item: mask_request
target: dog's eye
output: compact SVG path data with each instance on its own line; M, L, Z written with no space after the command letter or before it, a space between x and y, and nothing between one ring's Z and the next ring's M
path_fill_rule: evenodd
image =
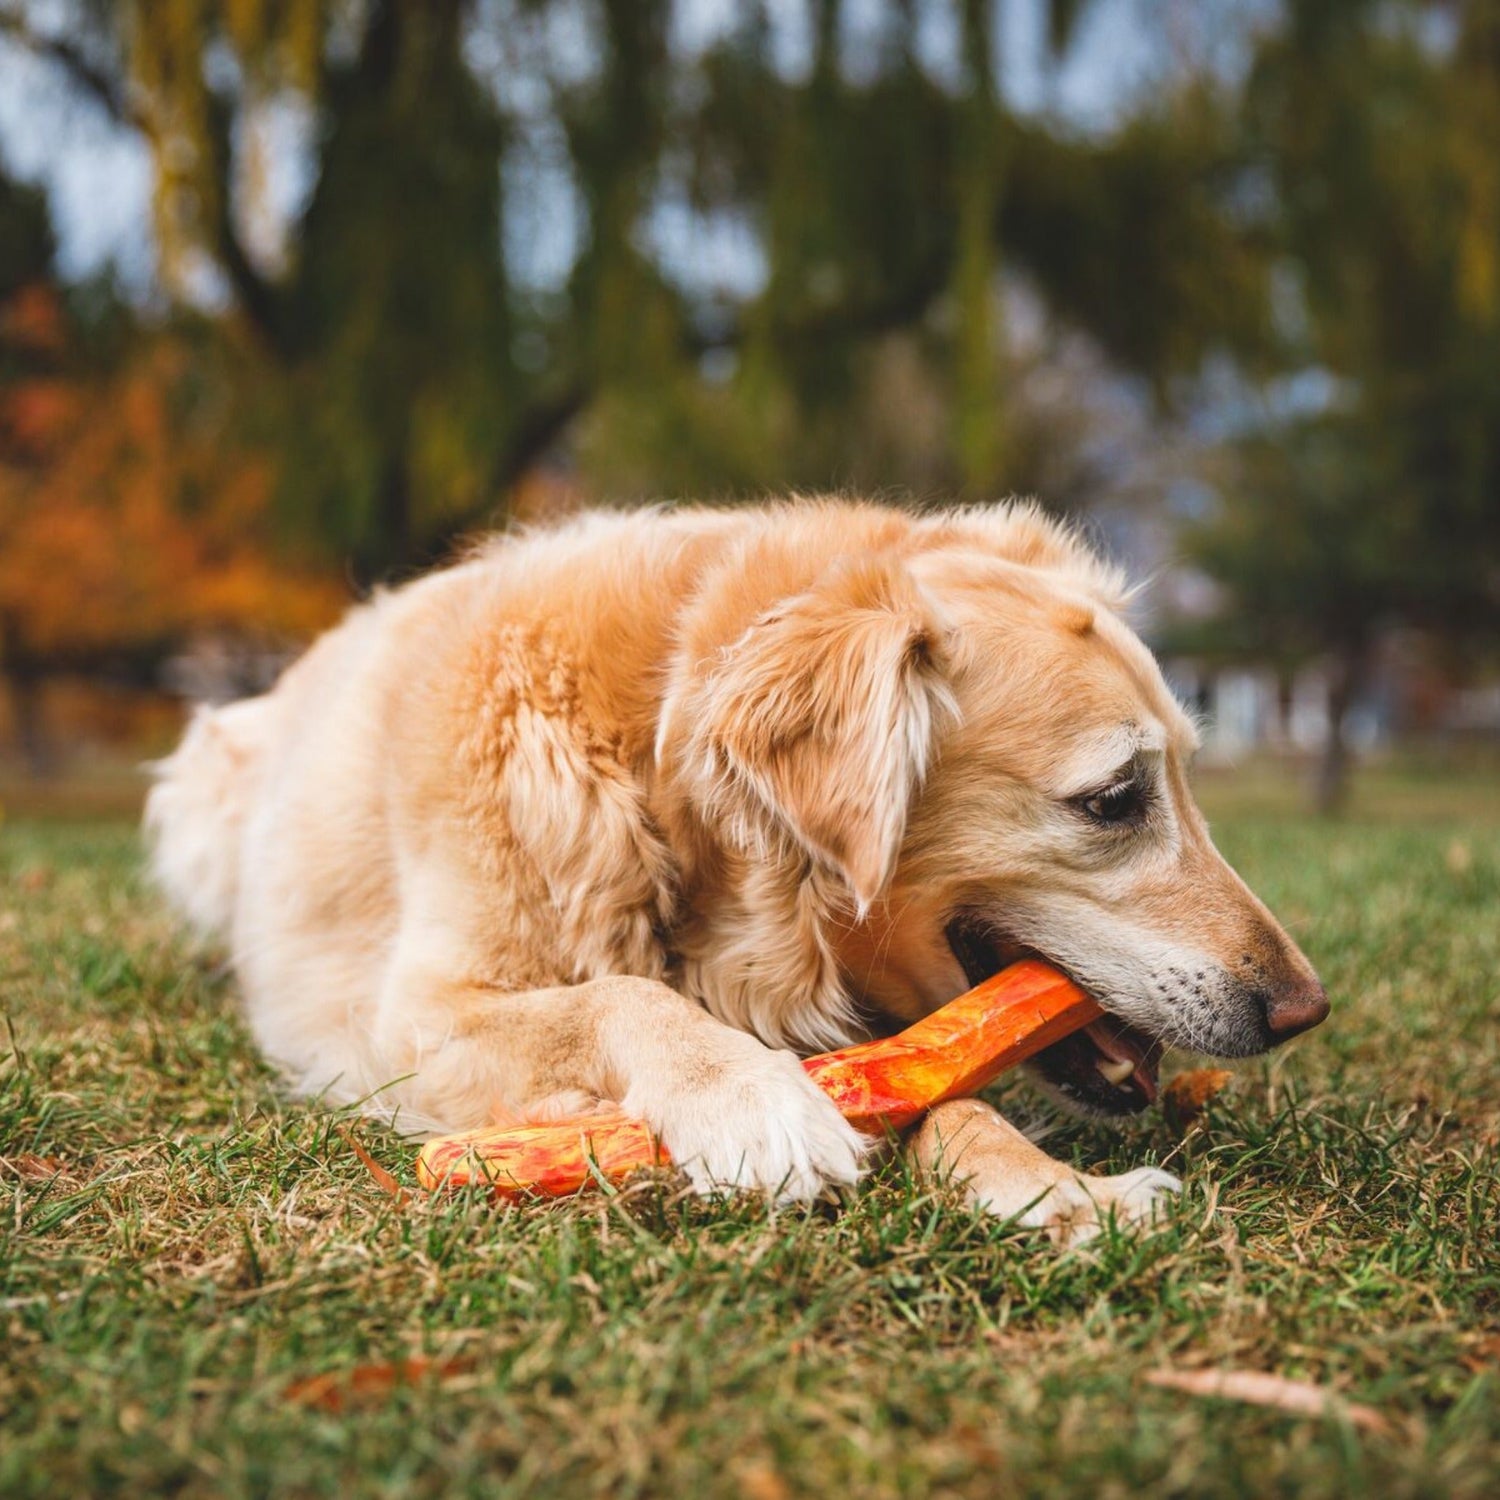
M1150 795L1148 787L1140 780L1135 778L1074 800L1075 804L1083 814L1096 824L1115 825L1139 822L1143 819L1149 807Z

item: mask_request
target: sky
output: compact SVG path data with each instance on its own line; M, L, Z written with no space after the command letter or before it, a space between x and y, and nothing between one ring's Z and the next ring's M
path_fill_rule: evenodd
M59 82L58 69L35 58L14 42L0 37L0 155L12 176L46 186L59 240L59 268L66 279L83 279L113 264L132 290L142 290L151 279L150 207L153 173L149 152L139 136L114 126L99 107L80 99Z

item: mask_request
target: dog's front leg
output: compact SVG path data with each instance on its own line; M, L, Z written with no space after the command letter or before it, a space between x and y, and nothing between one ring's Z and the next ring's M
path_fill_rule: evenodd
M607 1099L649 1125L700 1191L743 1187L790 1199L810 1199L826 1186L856 1181L866 1143L809 1078L792 1052L769 1049L751 1035L727 1026L667 985L644 977L617 977L517 994L460 984L432 987L417 1005L409 990L382 1038L389 1065L413 1074L395 1087L403 1105L450 1128L472 1128L503 1117L552 1118ZM412 1032L412 1015L421 1015L420 1033Z
M907 1147L921 1172L961 1185L966 1201L989 1213L1028 1226L1044 1228L1056 1243L1066 1246L1092 1238L1112 1213L1120 1224L1147 1224L1155 1217L1164 1195L1181 1189L1178 1178L1152 1167L1111 1176L1080 1174L1048 1156L990 1106L977 1099L960 1099L941 1104L930 1112Z

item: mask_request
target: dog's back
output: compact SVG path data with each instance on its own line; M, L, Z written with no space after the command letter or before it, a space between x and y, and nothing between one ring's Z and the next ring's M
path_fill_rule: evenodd
M153 767L156 780L146 800L145 825L151 849L153 875L171 901L199 932L207 936L227 936L233 923L240 881L239 870L244 828L262 772L276 708L269 694L220 707L198 707L176 752Z

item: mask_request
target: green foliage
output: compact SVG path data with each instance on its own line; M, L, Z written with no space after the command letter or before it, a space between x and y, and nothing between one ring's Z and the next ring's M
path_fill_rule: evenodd
M1210 88L1194 86L1164 107L1148 109L1100 144L1078 144L1030 126L1019 129L1007 154L1012 168L1001 223L1007 247L1063 315L1089 331L1122 368L1141 372L1162 386L1174 375L1195 373L1206 356L1226 349L1261 365L1267 357L1265 225L1244 219L1236 201L1250 166L1234 113Z
M1283 358L1317 366L1338 384L1327 410L1266 421L1245 441L1224 516L1198 539L1197 554L1232 588L1238 637L1254 651L1274 640L1289 654L1363 651L1382 625L1401 622L1464 638L1494 630L1500 614L1500 168L1493 147L1500 118L1500 57L1481 5L1464 10L1451 48L1435 44L1418 29L1424 7L1309 3L1290 6L1289 24L1262 47L1247 90L1243 114L1249 147L1265 161L1275 202L1276 249L1300 300Z
M1082 330L1117 370L1141 376L1166 407L1224 354L1251 387L1295 371L1320 373L1332 400L1252 413L1246 441L1227 444L1223 512L1188 545L1228 588L1216 650L1343 658L1348 678L1386 623L1417 623L1456 638L1491 633L1500 613L1500 48L1493 5L1438 9L1418 0L1293 0L1250 34L1248 74L1230 79L1177 62L1113 130L1085 137L1052 114L1019 114L1000 85L1009 29L986 0L954 7L955 56L935 67L918 42L932 10L923 0L884 7L880 37L850 52L852 0L819 0L801 66L779 57L772 9L746 4L701 55L676 41L668 1L472 0L90 1L75 44L49 33L32 42L151 142L160 174L156 227L169 291L207 262L223 274L246 427L276 453L286 532L369 579L440 557L463 532L503 513L518 482L566 436L587 489L613 497L845 486L977 495L1011 491L1044 472L1006 331L1001 273L1040 291L1052 330ZM269 111L302 110L309 189L278 253L249 249L268 212L256 143ZM1090 7L1059 1L1044 7L1050 58L1061 67ZM739 282L716 283L699 243L730 225L740 230ZM529 280L523 226L559 256L551 282ZM1079 446L1078 433L1055 427L1041 445ZM1245 25L1227 3L1202 25ZM677 216L669 250L660 243L664 210Z
M1447 647L1469 651L1500 636L1500 166L1492 144L1500 133L1500 50L1489 5L1456 12L1451 39L1434 38L1426 5L1299 0L1258 49L1239 114L1244 150L1261 164L1265 220L1283 291L1276 364L1315 373L1326 395L1279 412L1270 402L1231 451L1222 507L1186 536L1186 549L1227 588L1222 616L1176 636L1177 647L1290 664L1322 657L1330 667L1330 725L1318 800L1331 810L1343 797L1345 711L1365 687L1380 634L1393 627L1418 628Z
M289 378L276 389L275 427L289 438L283 481L292 512L311 524L303 529L349 546L356 571L367 578L413 555L428 527L487 498L492 479L486 465L515 413L507 289L496 240L501 208L498 162L503 138L502 122L460 56L460 6L435 5L377 10L357 60L328 70L322 102L329 121L322 146L319 184L300 227L296 266L275 302L275 340Z
M1232 153L1205 90L1102 141L1080 141L1053 121L1019 118L997 83L1004 30L987 0L960 7L958 56L946 70L923 62L918 32L932 20L924 3L886 7L882 36L850 61L848 0L815 5L807 67L793 70L778 58L770 11L751 4L702 56L673 43L667 0L482 5L473 0L284 0L165 0L149 5L100 0L86 11L87 47L40 39L37 47L148 138L158 163L157 231L169 291L183 291L206 262L220 270L261 367L246 389L247 419L282 451L283 506L301 530L367 578L429 559L506 503L510 489L587 407L599 418L578 431L581 463L615 491L639 454L648 488L829 487L870 471L868 429L900 396L873 392L871 368L895 334L938 404L938 422L885 450L875 484L994 493L1017 483L997 271L1024 270L1062 321L1082 327L1161 390L1215 346L1253 344L1263 259L1226 208ZM307 112L310 194L279 256L251 250L250 228L268 218L257 133L269 111L294 104ZM739 224L764 282L716 288L696 264L695 228ZM531 286L516 263L516 233L553 202L568 223L532 231L579 244L557 285ZM1049 44L1059 65L1086 5L1048 5ZM689 225L666 256L654 241L664 203ZM553 198L536 197L538 162L551 174Z

